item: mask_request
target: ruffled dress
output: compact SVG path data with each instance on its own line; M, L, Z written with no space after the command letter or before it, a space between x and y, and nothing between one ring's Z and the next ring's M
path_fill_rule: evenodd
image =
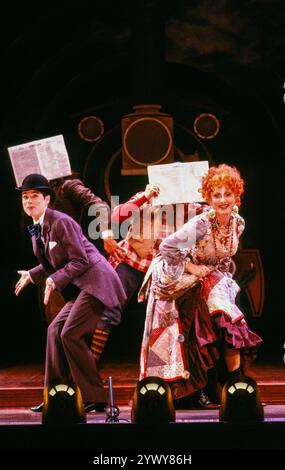
M190 220L179 230L165 239L160 246L161 258L154 259L146 278L151 281L146 292L147 283L143 284L138 300L144 300L148 295L147 311L140 360L140 378L152 375L159 376L170 382L175 400L207 386L207 371L215 366L221 356L224 344L254 359L258 346L262 343L262 339L248 327L243 314L235 302L239 288L230 271L232 256L236 253L240 236L244 229L244 221L238 214L232 214L231 221L227 233L219 231L217 226L213 222L210 212L206 211ZM206 265L211 269L211 273L202 279L185 273L185 266L189 258L193 264Z

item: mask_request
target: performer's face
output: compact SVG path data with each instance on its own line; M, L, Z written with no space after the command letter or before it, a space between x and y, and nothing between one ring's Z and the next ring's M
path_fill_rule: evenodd
M214 189L211 195L211 199L210 203L214 210L215 208L216 215L222 217L226 217L230 215L235 204L235 196L232 190L227 186L222 186Z
M50 195L45 195L41 192L36 190L28 190L22 192L22 202L23 208L25 212L28 216L32 217L34 221L38 220L44 212L48 205L50 201Z

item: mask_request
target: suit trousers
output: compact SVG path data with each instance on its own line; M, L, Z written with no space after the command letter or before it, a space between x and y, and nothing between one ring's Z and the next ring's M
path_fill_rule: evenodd
M77 297L67 302L49 326L48 329L46 350L45 381L45 386L53 386L61 383L66 384L75 383L80 389L82 396L83 402L105 402L106 400L102 380L99 374L96 361L90 349L90 341L99 320L102 322L101 317L105 307L100 301L84 291L81 291Z

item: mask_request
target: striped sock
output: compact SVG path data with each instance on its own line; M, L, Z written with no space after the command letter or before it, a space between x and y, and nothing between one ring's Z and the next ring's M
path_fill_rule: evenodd
M98 361L105 346L109 336L109 332L106 331L98 328L96 328L93 335L91 345L91 350L93 354L95 359Z

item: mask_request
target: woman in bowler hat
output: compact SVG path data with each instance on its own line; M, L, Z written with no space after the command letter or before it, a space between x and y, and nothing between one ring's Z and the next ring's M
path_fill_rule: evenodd
M38 260L38 265L26 271L17 271L21 276L16 285L15 294L18 295L30 283L38 284L44 280L46 281L44 303L47 303L52 290L57 289L65 296L66 302L64 306L48 327L45 370L45 386L53 386L60 383L71 384L77 384L81 392L86 411L96 410L101 411L105 409L106 401L102 381L97 368L97 364L90 349L89 344L95 329L99 327L108 336L110 325L106 316L108 310L117 307L121 308L125 300L125 293L119 278L115 271L90 241L83 235L82 230L78 223L66 214L49 208L49 204L53 198L53 191L48 181L42 174L29 174L23 181L22 186L15 189L21 194L23 208L26 214L33 219L33 225L28 227L32 237L33 251ZM42 411L42 404L32 410L37 411Z

